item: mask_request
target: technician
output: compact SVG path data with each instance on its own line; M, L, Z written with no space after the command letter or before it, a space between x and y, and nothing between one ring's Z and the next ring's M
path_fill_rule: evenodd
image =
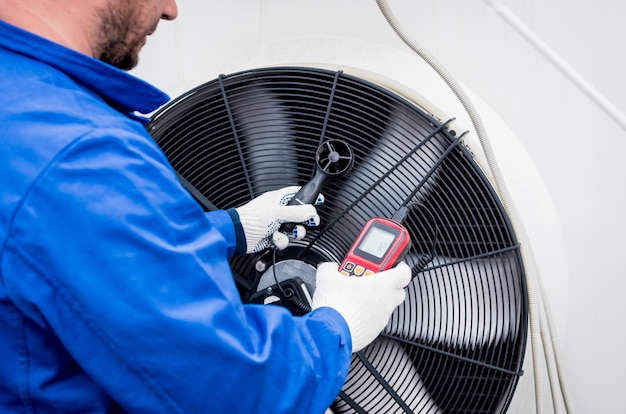
M284 221L303 222L317 218L315 206L282 206L294 187L269 192L235 209L205 213L183 188L162 152L144 129L146 119L135 114L152 112L169 99L162 92L125 72L136 65L139 51L160 20L172 20L178 15L175 0L0 0L0 347L0 413L322 413L331 404L345 380L352 353L371 343L384 327L393 309L403 301L411 272L406 264L370 277L355 278L338 275L336 263L323 263L318 270L312 313L296 318L280 306L242 305L227 259L234 254L250 253L268 244L277 227Z

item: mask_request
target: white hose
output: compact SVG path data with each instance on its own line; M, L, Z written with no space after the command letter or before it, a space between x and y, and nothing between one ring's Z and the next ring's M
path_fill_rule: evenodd
M529 307L529 323L530 327L536 403L536 410L538 414L543 414L545 410L542 392L545 386L544 380L541 374L542 362L547 365L548 377L555 413L563 412L572 413L572 405L565 387L558 346L554 332L552 316L543 288L532 250L522 222L508 192L481 119L472 103L455 79L439 61L419 44L410 38L400 26L385 0L377 0L377 4L390 25L403 42L429 64L450 88L468 113L480 142L495 189L510 219L515 233L520 243L520 250L525 270L527 284ZM543 362L541 356L542 352L544 355Z

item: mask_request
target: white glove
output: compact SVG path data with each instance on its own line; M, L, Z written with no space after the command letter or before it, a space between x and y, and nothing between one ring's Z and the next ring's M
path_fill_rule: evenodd
M312 308L327 307L333 308L341 314L347 322L352 338L352 352L356 352L364 348L374 340L385 327L392 313L404 300L406 295L404 289L411 279L411 268L403 261L393 268L373 275L357 277L353 276L344 276L338 272L338 264L327 262L320 265L317 270L315 291L312 300Z
M247 253L255 253L274 245L281 250L287 247L290 238L300 240L306 235L306 229L301 225L297 225L289 235L278 231L282 223L288 222L297 223L304 223L310 226L319 226L320 219L314 206L310 204L286 206L293 196L299 191L300 187L296 186L291 186L265 193L240 207L236 208L246 239ZM323 196L319 195L316 205L323 203Z

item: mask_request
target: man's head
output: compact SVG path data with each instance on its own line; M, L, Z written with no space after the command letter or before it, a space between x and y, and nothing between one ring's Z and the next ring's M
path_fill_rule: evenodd
M161 19L172 20L177 16L177 7L174 0L109 0L96 10L96 25L94 29L92 49L95 57L118 68L125 70L131 69L137 65L140 50L146 42L147 36L153 33Z
M121 69L128 70L134 67L138 62L139 51L146 42L147 36L154 32L160 20L173 20L177 15L176 0L4 0L0 0L0 19L108 63Z

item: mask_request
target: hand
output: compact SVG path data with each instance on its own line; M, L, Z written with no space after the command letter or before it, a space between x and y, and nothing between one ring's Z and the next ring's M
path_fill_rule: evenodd
M255 253L273 245L281 250L287 247L290 239L300 240L307 234L303 225L297 225L289 235L279 231L281 225L286 222L303 223L313 227L319 225L320 219L314 206L310 204L300 205L287 205L293 196L299 191L300 187L292 186L265 193L240 207L236 208L246 239L247 253ZM323 196L319 195L315 205L323 204Z
M402 262L393 268L370 276L353 277L345 276L339 273L337 263L323 263L318 267L316 277L316 286L312 301L312 308L331 307L338 311L345 319L349 327L352 339L352 352L356 352L364 348L376 338L385 327L392 313L404 300L406 295L404 289L411 279L411 269L406 263Z

